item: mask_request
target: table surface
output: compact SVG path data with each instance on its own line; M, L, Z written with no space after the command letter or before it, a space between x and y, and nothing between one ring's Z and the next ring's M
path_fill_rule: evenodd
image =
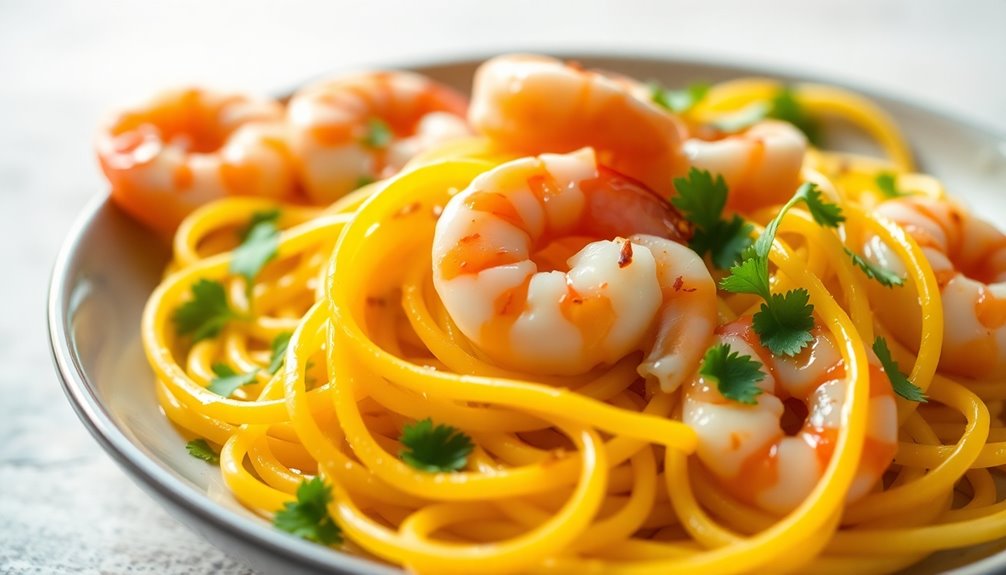
M91 152L91 141L104 112L168 86L191 83L262 92L290 86L329 69L465 53L560 49L638 51L679 56L690 55L775 66L870 87L939 108L1006 133L1006 2L998 0L959 3L901 0L896 1L809 3L800 0L759 2L575 1L509 0L494 7L479 2L291 2L187 0L165 3L0 0L0 249L0 566L0 573L206 573L241 574L253 572L176 523L126 477L87 434L62 395L49 359L43 320L47 276L63 236L85 201L105 189Z

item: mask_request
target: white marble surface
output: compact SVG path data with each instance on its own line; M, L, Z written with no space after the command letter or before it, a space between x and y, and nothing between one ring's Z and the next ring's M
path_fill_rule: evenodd
M1006 132L1006 3L1002 0L959 2L924 1L816 2L789 0L717 2L509 0L493 4L473 1L373 2L274 2L252 1L97 2L0 0L0 573L164 573L251 573L247 567L229 558L174 522L125 477L84 431L61 394L46 349L43 314L46 277L64 233L86 200L103 189L89 144L103 111L166 86L190 81L246 90L271 91L333 68L476 51L482 53L518 48L611 50L694 55L777 66L872 87L943 109Z

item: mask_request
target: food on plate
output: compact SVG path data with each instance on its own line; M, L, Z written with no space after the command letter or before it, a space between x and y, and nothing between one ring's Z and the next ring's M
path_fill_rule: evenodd
M1006 235L950 197L936 179L916 171L905 141L881 109L857 95L827 86L749 79L671 89L541 56L507 54L485 62L475 75L471 102L429 79L402 71L359 74L318 82L281 103L188 90L169 94L119 118L99 139L99 155L118 204L151 229L174 232L173 260L144 310L141 335L163 411L187 438L190 454L217 466L235 499L285 532L422 573L602 572L607 573L894 572L938 552L1006 538L1006 498L996 492L1006 427L1000 416L1006 396ZM885 157L868 157L827 147L829 121L848 122L875 140Z
M683 245L688 224L665 199L598 164L592 148L568 154L546 154L509 161L480 175L449 201L437 221L432 248L433 283L440 301L462 334L496 363L516 370L553 375L579 375L601 364L613 364L631 352L648 348L639 375L656 377L665 391L675 390L690 371L679 366L697 364L715 325L716 287L700 256ZM550 249L536 261L533 255Z
M99 134L97 142L98 157L117 204L146 225L162 231L172 231L195 207L236 193L289 201L294 191L293 167L290 162L283 107L276 101L190 88L166 91L143 105L117 114Z
M378 72L358 74L324 80L298 91L291 99L288 112L293 153L308 197L315 203L329 203L368 182L395 175L414 154L445 141L470 134L465 118L467 107L466 99L451 89L419 75L405 72Z
M940 369L966 377L1001 380L1006 377L1006 236L990 223L970 213L951 198L934 198L923 196L903 196L891 200L877 207L876 213L899 225L919 246L935 276L943 304L945 320L944 338L940 362ZM891 331L904 341L913 342L920 340L920 328L916 303L908 299L885 298L877 312L883 317L890 315ZM877 262L896 268L900 263L883 242L873 235L865 250ZM895 321L898 313L912 320L901 322Z

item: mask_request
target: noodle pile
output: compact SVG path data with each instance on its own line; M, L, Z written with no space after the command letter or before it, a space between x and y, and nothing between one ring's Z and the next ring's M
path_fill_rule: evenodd
M478 175L512 157L477 139L451 144L415 160L398 176L366 186L325 209L280 205L278 254L251 286L227 271L241 229L255 213L278 207L264 200L233 198L212 203L191 215L177 232L170 272L151 297L143 317L142 340L156 376L157 396L167 416L187 434L219 446L222 477L240 503L267 518L293 500L304 478L321 476L332 492L327 512L344 533L342 548L423 573L571 572L584 573L891 572L910 565L937 551L1006 538L1006 503L996 490L997 468L1006 464L1006 427L999 418L1006 392L1003 382L958 381L938 373L944 318L937 281L918 245L898 227L870 214L881 196L873 180L880 171L894 172L902 189L942 198L939 182L914 171L911 158L895 127L868 101L833 88L799 84L793 93L812 114L844 118L865 130L885 151L888 161L819 150L809 151L802 176L833 196L845 213L844 238L816 225L806 212L794 209L784 219L770 257L779 287L808 289L818 320L838 342L849 383L839 441L821 481L800 507L781 519L735 500L718 486L693 456L696 434L680 421L680 392L665 394L638 379L638 354L579 377L529 376L489 364L452 323L432 286L430 249L436 217L449 198ZM897 362L930 398L924 405L898 399L900 441L895 461L876 490L848 506L844 501L866 441L869 389L868 348L876 335L886 336ZM881 236L909 270L903 294L921 301L923 334L917 354L898 344L872 315L869 281L842 252L845 246L861 245L866 233ZM400 460L402 427L427 418L468 433L475 445L464 470L429 474ZM238 316L218 336L194 343L177 336L171 318L197 281L221 281ZM768 80L742 80L716 85L686 119L706 123L773 95L781 86ZM244 373L259 369L255 381L226 398L205 389L218 362ZM292 333L281 370L268 374L271 341ZM722 296L721 322L745 313L751 300ZM752 218L763 226L776 212L767 209Z

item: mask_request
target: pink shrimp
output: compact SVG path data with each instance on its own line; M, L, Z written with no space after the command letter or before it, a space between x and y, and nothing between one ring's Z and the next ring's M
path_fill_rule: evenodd
M766 377L758 385L763 391L754 406L726 400L714 385L700 377L685 386L683 420L697 431L699 439L697 454L700 460L726 490L740 500L774 513L783 514L797 507L815 487L831 458L842 422L841 414L846 392L845 370L841 357L830 336L819 327L815 328L813 345L794 358L777 357L762 346L751 326L751 317L743 317L717 329L718 343L727 343L732 350L762 363ZM868 493L891 463L897 448L897 410L890 381L874 357L870 360L870 402L866 444L846 501L854 501Z
M474 128L502 146L524 153L569 152L587 146L593 147L604 164L643 183L661 195L669 195L673 177L686 171L681 149L683 126L677 118L662 111L650 101L634 96L630 79L585 70L548 57L518 54L500 56L487 61L476 71L469 119Z
M646 87L624 76L586 70L547 57L527 55L505 55L487 61L476 72L469 118L474 128L502 146L525 153L568 152L584 146L595 147L603 163L638 180L665 197L673 193L672 180L694 167L722 175L730 188L730 209L746 211L787 201L797 187L807 140L793 125L778 121L762 121L738 134L707 140L694 137L687 139L683 121L655 104L649 99Z
M464 119L467 107L465 98L449 88L419 75L403 72L370 72L326 80L298 91L290 101L289 112L294 151L307 194L317 203L329 203L364 183L388 177L400 169L415 155L441 142L470 134Z
M683 143L683 152L687 159L689 166L710 171L723 177L730 190L727 207L734 210L749 212L760 208L784 203L789 199L800 184L800 173L807 146L806 137L794 126L785 122L768 120L760 122L737 134L713 140L690 138Z
M97 151L101 166L111 185L112 199L121 207L146 225L164 232L172 232L186 215L202 204L232 194L287 198L294 192L294 176L282 123L284 109L275 101L217 93L199 89L183 89L163 93L143 106L121 112L98 136Z
M542 374L574 374L586 372L598 364L611 364L635 350L648 351L639 372L658 381L670 392L695 371L716 321L716 288L701 258L680 243L690 234L687 224L668 203L640 184L598 164L594 151L588 148L570 154L529 157L506 163L476 178L470 186L449 201L436 227L433 245L434 285L447 311L463 333L494 361L513 369ZM540 270L536 254L550 245L572 237L581 238L565 269Z
M1006 235L987 222L975 217L949 199L938 200L921 195L888 201L878 206L875 213L900 225L916 240L934 271L941 291L944 316L944 332L940 368L964 376L1002 379L1006 374ZM875 310L898 340L909 346L918 346L921 327L918 304L915 298L905 297L891 290L874 290L883 303ZM883 242L875 237L868 239L864 252L873 263L904 274L904 265Z

